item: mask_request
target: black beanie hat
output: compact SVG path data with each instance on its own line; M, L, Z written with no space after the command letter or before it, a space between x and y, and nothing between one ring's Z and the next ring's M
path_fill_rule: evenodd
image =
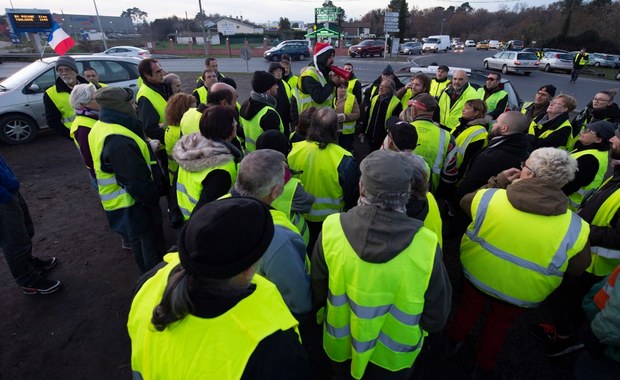
M78 69L77 64L74 58L70 56L61 56L56 60L55 67L56 71L60 66L64 66L69 68L74 71L74 72L79 73Z
M258 93L263 93L269 90L272 86L276 84L276 79L272 74L265 71L255 71L251 82L252 90Z
M272 240L274 233L274 225L268 206L254 198L240 197L233 197L212 202L198 209L191 217L189 221L181 230L178 241L180 261L183 267L189 274L199 277L215 279L224 279L231 278L249 268L262 257Z
M551 84L547 84L540 87L539 90L544 90L548 93L550 97L554 97L556 93L556 88L555 86Z
M271 149L280 152L286 156L288 155L291 149L290 142L283 133L278 130L267 130L260 135L256 141L256 150L263 149Z
M280 69L283 74L285 70L279 62L271 62L268 67L268 72L272 74L275 70Z

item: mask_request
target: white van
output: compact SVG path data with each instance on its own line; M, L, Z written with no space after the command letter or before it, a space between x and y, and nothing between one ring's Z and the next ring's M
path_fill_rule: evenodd
M423 53L428 51L433 52L437 52L442 51L447 52L450 48L450 35L432 35L434 36L429 36L423 46Z

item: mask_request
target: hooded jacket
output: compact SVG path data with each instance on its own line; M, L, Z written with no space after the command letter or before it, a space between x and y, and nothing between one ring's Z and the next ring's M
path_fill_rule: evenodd
M198 133L195 133L181 137L175 146L172 153L175 160L179 164L179 168L191 172L195 172L200 171L223 164L232 160L238 163L242 157L241 152L230 143L226 141L218 141L210 140ZM199 200L194 209L194 212L203 205L217 199L223 195L227 194L233 185L230 175L226 170L218 169L210 172L202 181L203 189Z
M344 213L340 213L340 219L344 233L349 243L362 261L378 264L388 262L409 246L415 234L424 225L421 221L409 217L404 213L385 210L373 206L359 205ZM445 324L451 308L451 285L443 262L441 249L437 246L433 268L428 287L425 294L425 303L419 326L429 332L439 331ZM318 238L313 250L311 270L313 299L315 306L325 306L328 292L328 271L323 250L321 233Z
M315 57L316 67L313 61L307 66L315 66L317 70L322 73L327 83L323 86L315 79L309 76L300 76L300 80L298 84L302 92L309 95L315 103L320 104L324 103L334 92L334 85L329 76L330 70L327 64L327 60L331 54L335 54L333 50L329 50Z
M247 120L251 120L265 107L269 106L275 109L271 110L268 110L263 116L260 121L260 127L264 130L279 130L281 121L279 113L275 110L276 104L276 99L270 95L264 94L259 94L251 90L250 98L241 105L240 112L241 117Z

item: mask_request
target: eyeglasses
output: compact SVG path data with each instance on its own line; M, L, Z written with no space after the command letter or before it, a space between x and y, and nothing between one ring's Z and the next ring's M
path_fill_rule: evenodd
M521 162L521 169L526 168L531 172L535 174L535 170L534 172L528 165L526 165L525 161L523 162Z
M592 100L594 101L592 102L610 102L611 100L612 99L607 99L594 97Z

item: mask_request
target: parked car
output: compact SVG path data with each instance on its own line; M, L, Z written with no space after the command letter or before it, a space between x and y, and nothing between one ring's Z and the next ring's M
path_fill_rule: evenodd
M450 40L450 35L433 35L428 37L426 41L423 45L423 52L437 52L442 51L447 52L451 49Z
M605 67L616 68L616 61L614 56L608 54L596 53L590 53L589 56L589 64L598 67Z
M483 40L485 41L479 41L476 45L476 50L489 50L489 41Z
M496 50L500 48L500 41L496 40L490 40L488 44L490 50L491 49L496 49Z
M293 42L289 41L284 41L272 48L265 51L263 55L266 60L271 61L280 61L282 56L282 55L286 54L290 56L292 60L297 60L302 61L311 55L309 46L309 42L304 40L301 40Z
M510 40L506 45L506 49L504 50L513 51L520 51L524 48L524 44L522 40Z
M356 45L349 47L349 55L352 57L356 57L358 56L364 58L368 56L372 56L377 55L383 57L385 50L385 42L382 40L365 40Z
M55 69L55 63L58 57L54 57L38 60L23 68L0 83L0 140L12 145L27 143L35 138L39 130L47 127L43 99L44 92L55 83L57 77ZM139 75L137 69L140 59L133 57L126 57L95 55L80 55L75 57L80 74L86 68L94 68L97 72L102 83L113 86L128 87L136 89L136 81Z
M555 52L570 53L567 51L562 49L554 48L543 48L543 53L551 52ZM573 52L574 54L578 53L578 51L577 52Z
M483 65L485 69L495 69L500 70L505 74L512 72L516 73L519 72L529 75L538 69L538 60L535 54L531 53L513 52L507 51L497 53L491 57L485 58L483 61Z
M522 105L522 101L516 89L509 79L503 77L501 81L503 88L508 94L508 102L505 111L516 110L520 110L520 106ZM474 88L479 88L486 84L486 80L487 74L480 70L473 70L468 68L454 67L449 67L448 75L451 77L456 70L462 70L467 73L469 82ZM406 67L400 70L397 75L402 83L408 83L412 73L423 72L432 78L434 77L438 66L434 66L415 67ZM399 74L403 72L407 72L407 74Z
M399 54L413 55L414 54L422 54L422 43L418 42L407 42L399 46Z
M150 58L151 54L148 50L135 47L131 46L115 46L117 47L112 47L100 53L95 54L99 55L118 56L142 58Z
M466 40L465 42L465 46L468 47L476 47L476 44L474 40Z
M540 59L538 68L546 72L557 71L564 71L570 73L573 67L573 61L574 57L571 53L553 52L548 52Z

